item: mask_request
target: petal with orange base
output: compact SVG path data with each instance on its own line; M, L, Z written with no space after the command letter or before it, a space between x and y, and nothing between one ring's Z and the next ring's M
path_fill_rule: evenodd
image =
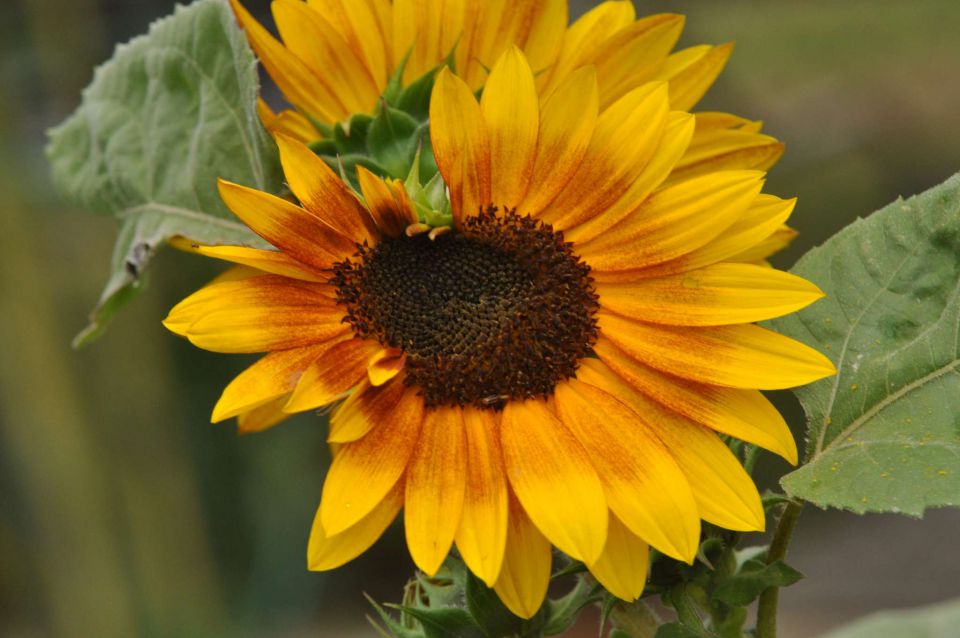
M425 413L420 437L406 474L404 517L407 544L415 564L428 575L434 576L449 552L459 525L466 484L466 445L462 412L460 407L435 407Z
M513 490L529 516L553 544L572 557L589 563L596 560L602 550L606 533L606 501L601 483L587 453L566 427L548 408L546 402L536 399L509 402L505 407L501 427L501 436L506 472Z
M491 587L496 583L503 563L507 532L508 504L507 482L505 473L499 436L499 415L493 411L467 407L464 411L464 424L466 436L466 489L462 513L455 540L458 550L471 571Z
M388 406L386 411L371 416L378 425L361 439L341 446L328 472L323 488L320 517L324 531L331 536L346 530L363 518L383 500L403 474L419 439L424 411L423 402L414 389L407 388L398 403ZM403 384L399 378L390 383Z

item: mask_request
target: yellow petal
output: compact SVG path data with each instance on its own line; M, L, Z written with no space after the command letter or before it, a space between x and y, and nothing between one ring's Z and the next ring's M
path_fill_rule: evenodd
M252 15L236 0L230 0L233 9L242 27L246 31L249 43L273 80L290 102L303 109L322 122L335 122L347 117L349 113L328 85L301 60L276 39L254 19Z
M501 433L505 465L510 484L528 515L553 544L572 557L589 563L595 561L602 550L606 533L606 502L602 485L582 446L541 400L510 401L504 410Z
M739 325L691 328L656 325L627 319L600 309L598 323L603 334L627 354L657 369L698 382L729 387L766 390L795 387L835 374L836 370L830 360L812 348L792 339L755 325Z
M576 172L590 144L598 115L598 91L594 67L586 67L575 72L559 87L545 104L541 113L534 172L535 178L520 209L524 213L536 216L549 204L566 185Z
M430 409L424 416L422 432L406 476L404 519L407 544L415 564L428 575L433 577L450 551L460 520L466 481L466 455L463 418L460 407L439 407Z
M368 361L382 349L375 341L354 338L348 333L346 340L336 344L321 356L316 358L305 370L297 383L289 400L284 407L285 411L292 413L314 409L328 405L357 385L365 378Z
M549 96L564 79L593 56L594 52L613 34L632 23L636 14L632 3L625 0L603 2L584 14L571 25L564 35L557 60L538 81L543 97Z
M712 174L657 191L626 219L595 239L578 245L579 252L595 272L634 270L673 259L706 244L734 223L755 199L763 185L763 174L755 171L731 171ZM602 274L596 278L603 280Z
M778 454L794 465L797 461L797 448L792 435L783 418L773 405L759 391L733 389L698 383L663 373L629 357L602 335L594 348L601 359L633 388L668 408L712 429L757 445Z
M463 31L466 6L465 0L393 0L393 18L394 60L401 60L409 53L403 78L405 84L409 83L440 64L447 56L453 52Z
M761 194L734 224L709 243L675 259L648 268L627 273L629 280L667 275L689 271L725 260L747 262L755 260L739 258L761 255L761 260L765 255L767 241L789 217L795 206L796 199L784 200L771 195ZM761 252L754 253L753 248L762 245Z
M328 282L329 275L307 267L279 251L258 249L244 246L224 245L205 245L194 242L184 237L177 236L169 240L169 244L179 250L249 266L265 272L307 281Z
M716 126L723 121L716 116L725 114L697 114L697 127L687 151L677 164L667 183L677 183L722 170L767 170L776 163L783 153L784 145L775 138L760 133L758 123L746 123L740 118L726 121L724 126Z
M644 423L654 430L686 477L702 518L724 528L743 531L762 531L764 527L764 513L759 494L751 478L730 450L715 433L656 402L633 389L604 363L595 359L583 361L577 377L585 383L602 389L628 404Z
M666 119L659 145L654 155L642 170L638 173L628 189L619 195L616 200L600 213L570 229L565 233L567 238L577 244L587 242L605 233L627 217L634 214L651 193L662 184L669 175L686 148L693 130L693 116L686 113L670 112Z
M296 260L315 269L324 270L331 268L332 264L356 252L355 242L304 209L278 197L257 190L220 180L218 184L221 196L227 207L257 234Z
M468 407L464 409L464 422L466 437L466 489L461 518L455 539L457 547L464 561L473 573L491 587L496 583L503 563L507 534L508 504L507 486L499 436L499 416L492 411Z
M355 56L361 59L378 87L385 87L388 79L388 69L392 69L391 59L391 30L390 16L392 8L389 0L308 0L307 4L317 12L325 17L336 31L342 36Z
M822 291L807 280L788 273L747 264L731 264L721 263L676 275L641 280L631 283L601 283L597 285L601 305L609 311L625 316L649 322L675 325L704 326L749 323L785 315L800 309L823 297Z
M481 110L472 93L465 83L445 68L438 72L430 103L431 140L438 167L449 189L452 211L457 224L466 217L477 214L480 207L491 204L491 174L489 137Z
M329 294L327 286L273 275L267 275L243 280L218 283L205 287L176 306L165 321L165 325L179 326L185 323L184 316L195 318L183 332L198 347L218 352L239 353L290 349L327 341L348 331L349 327L342 323L342 310Z
M237 418L238 434L249 434L263 431L272 427L287 419L290 415L283 412L282 407L287 399L286 394L256 407L249 411L239 414Z
M535 73L548 69L555 59L567 26L567 0L487 0L482 3L468 3L465 28L456 50L456 66L458 73L473 90L481 89L489 71L503 52L515 45L523 51Z
M287 49L314 70L319 83L336 96L347 112L360 113L372 110L380 94L380 89L364 63L320 12L312 9L302 0L273 0L271 6L276 25Z
M319 507L312 525L307 551L308 568L312 571L325 571L334 569L352 560L364 552L378 540L396 517L403 503L403 486L401 481L365 517L349 528L333 536L326 535L321 520Z
M675 14L659 14L642 18L621 29L601 44L583 63L596 65L600 92L601 108L607 107L628 92L646 82L656 79L656 73L663 64L681 34L684 24L684 16Z
M292 392L304 370L318 357L322 355L337 344L339 340L323 344L274 352L267 354L239 375L227 386L213 410L211 421L216 423L253 409L263 404Z
M494 588L499 597L507 608L517 616L528 619L537 613L545 598L550 581L552 557L550 543L530 520L515 498L511 496L510 500L505 553L502 567Z
M765 239L761 241L749 248L729 257L729 261L745 263L757 263L762 261L787 247L798 235L797 231L785 225L781 225L771 234Z
M376 225L369 212L340 177L336 175L324 161L301 142L280 136L277 141L285 177L291 188L306 210L310 211L315 217L344 236L352 239L358 243L375 243L379 235ZM292 0L301 4L300 0Z
M408 388L403 397L388 416L359 441L342 444L328 472L323 488L320 513L322 527L327 534L333 536L347 529L365 517L390 492L402 475L418 440L424 411L422 398L416 395L416 390Z
M361 165L357 165L357 176L365 202L381 233L394 238L400 237L408 226L419 221L402 182L398 180L385 180L377 176Z
M631 91L599 116L589 147L576 173L556 199L542 215L543 220L562 230L572 228L604 212L628 190L657 151L668 113L667 88L665 83L651 83ZM631 140L629 144L622 143L627 139Z
M675 53L669 57L657 76L658 79L668 80L670 84L670 92L671 108L689 112L700 100L722 71L733 50L732 43L718 46L697 46Z
M400 408L407 397L408 390L400 378L378 387L373 387L365 380L361 382L343 405L332 414L330 420L328 441L332 443L345 443L358 440L372 430L391 418L392 411Z
M392 379L403 370L406 362L406 357L401 351L391 348L389 349L381 349L378 355L370 360L367 371L370 383L374 386L380 386Z
M309 143L322 137L320 133L306 117L295 111L287 109L276 115L272 114L261 98L258 102L258 107L262 104L264 108L259 110L265 127L271 135L275 136L281 134L305 143Z
M498 59L485 86L480 104L490 141L491 181L491 192L496 204L510 208L517 206L523 199L531 182L537 145L539 117L539 104L532 71L525 57L517 47L513 45Z
M633 532L664 553L689 563L696 554L700 531L698 508L685 477L663 443L635 412L614 396L596 387L571 379L557 386L555 393L558 414L584 447L604 486L605 495L610 508Z
M605 589L622 600L631 602L637 600L643 592L649 569L649 545L634 534L611 512L609 519L607 541L599 559L588 567L590 572Z

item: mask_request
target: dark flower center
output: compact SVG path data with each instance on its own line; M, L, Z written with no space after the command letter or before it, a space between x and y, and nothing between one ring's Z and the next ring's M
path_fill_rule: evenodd
M431 239L425 234L384 240L374 247L362 247L354 257L336 264L331 282L338 288L338 302L346 307L345 321L351 323L358 338L376 338L384 345L400 349L407 354L406 383L419 387L427 405L471 405L499 409L509 400L551 395L557 382L575 375L578 360L590 354L598 332L594 315L598 305L587 265L580 260L560 233L528 216L519 216L512 211L502 215L492 206L464 222L462 231L443 234Z

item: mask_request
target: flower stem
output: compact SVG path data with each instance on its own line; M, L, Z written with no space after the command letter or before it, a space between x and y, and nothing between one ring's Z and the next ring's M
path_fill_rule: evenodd
M767 564L771 564L784 559L803 506L802 502L792 501L784 509L779 519L767 556ZM777 616L779 597L779 588L774 586L764 590L759 599L756 633L756 638L776 638L777 632Z

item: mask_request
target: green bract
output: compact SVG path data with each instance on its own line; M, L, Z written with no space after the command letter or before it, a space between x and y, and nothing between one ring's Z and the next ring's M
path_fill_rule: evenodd
M115 216L122 222L111 265L111 275L88 325L74 343L81 344L99 335L112 315L142 287L142 274L158 247L177 234L199 242L262 245L262 241L228 211L217 193L217 177L276 193L282 184L276 150L256 115L258 80L255 59L225 0L200 0L153 24L148 34L118 47L112 59L98 68L77 112L50 133L48 152L55 184L73 203L96 212Z
M773 322L778 331L819 348L835 362L839 374L795 391L808 415L807 462L781 481L790 495L823 506L844 508L859 512L898 512L920 516L927 507L960 505L960 175L941 185L909 200L895 202L866 219L859 220L801 259L792 272L818 283L828 296L804 311Z

